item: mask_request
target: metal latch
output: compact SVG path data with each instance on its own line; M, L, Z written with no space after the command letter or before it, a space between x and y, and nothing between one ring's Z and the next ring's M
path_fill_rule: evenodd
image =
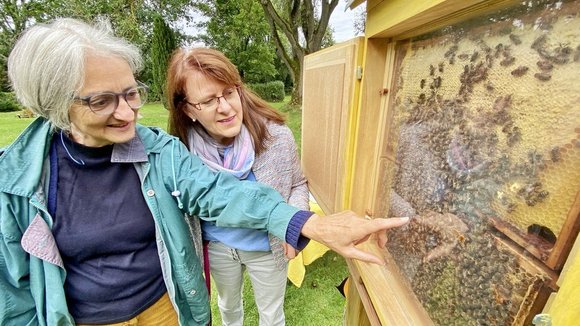
M357 66L356 69L356 78L357 80L361 80L362 78L363 69L362 66Z
M548 314L539 314L533 317L532 324L538 326L551 326L552 324L552 320L550 315Z

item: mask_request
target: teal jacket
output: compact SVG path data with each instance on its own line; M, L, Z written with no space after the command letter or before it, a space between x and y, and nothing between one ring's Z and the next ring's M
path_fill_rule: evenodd
M158 129L137 125L137 138L127 143L114 145L112 161L133 163L141 179L141 191L155 220L159 256L168 293L178 313L180 325L207 325L211 314L200 262L184 214L196 215L205 220L215 221L217 225L245 227L265 230L284 240L290 219L299 210L286 204L281 196L274 190L254 182L239 181L228 174L212 173L175 138ZM51 231L53 221L47 210L47 190L50 171L48 156L53 131L49 122L39 117L9 146L0 155L0 325L75 325L68 311L63 286L67 274Z

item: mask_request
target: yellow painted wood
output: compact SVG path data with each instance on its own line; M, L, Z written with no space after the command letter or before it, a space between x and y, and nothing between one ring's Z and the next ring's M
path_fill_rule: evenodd
M434 325L409 285L398 269L394 259L389 255L387 251L379 248L372 239L358 246L359 248L385 258L387 264L384 266L353 260L349 261L349 270L354 271L353 275L364 288L361 298L362 302L365 306L371 325L398 326L423 326ZM368 296L369 303L365 303L364 296ZM378 317L378 322L374 321Z
M352 153L353 165L352 174L357 177L352 179L350 194L350 209L360 214L365 214L367 209L371 207L371 198L370 196L373 182L372 176L377 164L375 149L379 136L380 105L383 98L381 91L388 85L384 85L384 79L387 48L387 41L379 39L378 40L367 40L363 62L363 78L361 88L359 107L360 111L356 123L356 128L355 132L356 142Z
M351 9L353 9L360 5L361 4L365 2L364 0L348 0L346 6L349 7Z
M348 147L349 117L353 109L358 82L355 77L358 54L363 38L356 38L306 56L304 60L304 85L309 85L303 89L302 133L302 163L304 172L309 181L310 189L316 200L325 213L329 214L343 209L343 199L346 186L347 161Z
M373 1L367 1L367 17L365 35L367 38L380 37L384 37L384 32L389 31L396 27L404 28L402 30L407 30L415 24L417 27L425 22L416 21L415 23L408 22L413 18L425 13L429 10L450 2L457 3L460 7L463 2L471 4L474 0L452 0L434 0L420 1L398 0L377 0ZM475 0L478 2L483 0ZM391 34L396 36L396 33Z
M378 159L374 159L377 163L374 167L371 178L372 184L371 192L374 196L369 196L371 200L368 210L373 213L372 215L376 217L387 217L376 215L385 211L378 208L387 201L383 197L382 184L383 176L387 172L385 169L386 163L390 166L394 166L394 149L390 146L392 142L389 137L390 133L390 128L393 122L393 116L394 102L392 89L395 84L394 78L394 74L396 55L396 43L392 42L387 45L387 50L385 58L385 71L382 84L386 86L382 89L383 94L380 103L378 120L379 124L377 131L379 136L375 143L374 154Z
M563 266L569 254L568 250L571 250L580 228L580 192L578 192L574 203L569 212L564 225L559 235L559 239L552 250L553 251L546 263L549 266L557 270ZM559 240L564 239L565 241Z
M352 260L346 259L350 274L349 279L350 286L347 295L347 303L345 311L345 325L352 326L380 326L380 321L372 304L371 300L359 273L358 269L353 264Z
M356 156L351 154L355 152L357 136L356 138L358 119L359 121L360 109L360 101L362 78L363 69L364 47L364 37L357 37L352 41L356 43L355 56L356 56L353 61L355 72L355 80L353 80L353 94L350 100L348 117L347 136L345 147L346 147L345 167L346 171L344 179L344 186L342 190L343 197L341 209L349 209L351 206L351 192L354 175L354 163Z
M485 13L504 8L518 2L514 0L442 0L420 1L396 0L386 0L382 1L369 1L367 5L367 20L365 34L366 38L390 38L403 39L421 34L474 17L479 16Z

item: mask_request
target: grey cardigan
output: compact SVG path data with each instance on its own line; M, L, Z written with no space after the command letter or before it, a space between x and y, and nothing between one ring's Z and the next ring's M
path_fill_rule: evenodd
M286 125L280 125L270 122L267 125L270 137L266 143L266 149L256 157L252 170L258 182L260 182L270 186L280 193L287 203L302 210L309 210L309 193L307 181L302 171L300 161L298 157L297 147L291 131ZM283 240L270 235L270 245L277 265L280 269L284 269L287 262L282 244Z
M302 171L300 161L298 157L297 147L291 131L286 125L281 125L267 121L267 126L270 137L266 142L265 150L256 157L252 169L257 181L270 186L279 192L287 203L302 210L309 210L309 191L306 179ZM269 235L271 249L277 266L281 270L285 268L288 260L284 253L283 240L273 236ZM203 257L202 252L200 220L196 217L186 216L195 245L198 256Z

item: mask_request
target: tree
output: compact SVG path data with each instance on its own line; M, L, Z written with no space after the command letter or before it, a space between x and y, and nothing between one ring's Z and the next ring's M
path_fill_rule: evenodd
M33 23L48 21L55 17L72 17L91 22L101 17L110 21L116 35L124 38L141 48L146 63L140 77L144 81L150 83L152 79L150 52L153 21L154 15L160 15L169 21L179 21L185 24L191 19L189 14L193 7L192 0L110 0L106 1L96 0L68 0L64 2L56 0L1 0L0 5L0 14L3 18L0 22L0 88L6 88L6 59L18 35ZM176 31L176 39L181 40L186 37Z
M205 1L199 5L200 12L210 19L201 23L200 27L205 28L205 33L196 37L207 46L220 50L236 65L244 81L248 83L261 83L276 79L277 72L274 61L276 60L275 47L271 39L269 25L262 19L263 13L261 6L254 0L242 0L236 1L219 0L215 1Z
M46 20L48 16L44 8L54 5L53 1L15 0L4 0L0 2L0 14L2 18L0 22L0 91L9 91L9 84L7 76L7 59L17 37L33 22Z
M366 6L361 5L353 10L353 14L355 15L354 26L355 33L356 35L363 34L365 33L366 25L366 19L367 13L365 7Z
M151 85L155 95L160 97L166 109L168 106L167 100L165 96L166 92L165 88L166 84L166 74L168 62L172 53L177 47L177 43L174 31L168 26L160 15L156 15L154 19L151 50L152 72L152 83Z
M320 14L317 16L316 1L310 0L281 0L275 3L270 0L260 0L264 12L271 29L273 38L276 45L278 55L287 66L294 82L294 87L291 99L291 104L296 105L300 105L302 101L302 70L304 58L307 54L312 53L321 49L326 32L327 34L328 23L331 15L338 3L338 0L320 0ZM285 47L284 37L289 44Z

